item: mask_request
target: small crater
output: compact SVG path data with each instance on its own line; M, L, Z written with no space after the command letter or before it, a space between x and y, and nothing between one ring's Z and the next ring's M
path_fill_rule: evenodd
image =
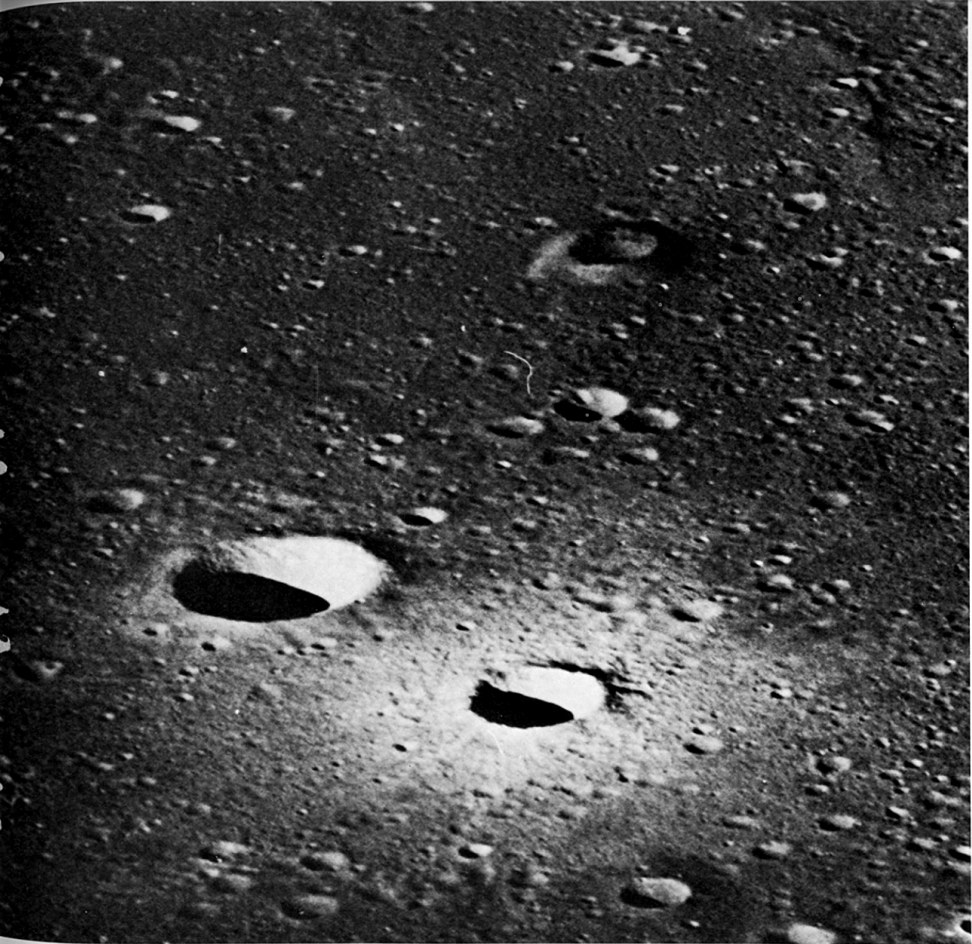
M301 619L362 600L378 588L388 571L384 563L356 544L339 539L297 536L282 538L260 538L220 544L196 554L172 578L172 594L185 607L193 612L235 621L254 622Z
M583 265L618 265L648 262L654 267L671 272L683 271L691 262L695 250L690 240L656 219L628 219L621 220L616 219L596 225L578 237L570 247L569 253L572 258Z
M497 688L488 682L481 681L469 705L473 713L493 724L523 729L558 725L574 720L574 714L560 706L544 700Z
M597 229L592 232L582 234L570 249L570 255L580 263L586 265L602 265L623 264L646 259L654 253L658 246L658 239L644 228L611 226Z
M479 683L470 703L471 712L491 723L521 729L556 726L589 716L602 707L605 701L605 689L597 679L584 672L545 667L529 667L509 676L503 675L496 678L496 683L484 680Z
M191 561L173 580L173 591L176 598L184 607L200 614L238 621L263 622L304 618L329 609L330 603L323 598L280 581L253 574L214 570L200 561Z

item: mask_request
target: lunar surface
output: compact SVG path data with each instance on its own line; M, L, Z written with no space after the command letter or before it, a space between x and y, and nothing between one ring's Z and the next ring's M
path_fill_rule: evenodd
M2 13L2 336L0 748L0 934L52 942L588 941L771 944L952 944L970 935L966 9L937 2L60 3Z

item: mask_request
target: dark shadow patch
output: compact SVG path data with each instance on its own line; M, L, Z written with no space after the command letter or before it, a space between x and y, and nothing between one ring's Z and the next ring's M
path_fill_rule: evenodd
M264 622L304 618L329 609L329 602L312 593L272 579L245 573L216 570L196 560L186 565L173 579L173 595L187 609L205 615L246 622Z
M652 425L649 420L632 410L629 410L614 419L624 431L634 433L657 433L661 431L657 425Z
M412 527L427 528L431 527L433 523L429 518L420 515L408 512L398 515L403 523Z
M404 583L415 583L441 567L441 563L422 549L414 547L405 541L390 535L369 533L351 528L338 531L335 536L355 543L390 566L397 578Z
M658 241L653 235L642 228L628 227L611 226L599 227L592 231L581 234L569 250L571 256L577 261L585 265L606 265L623 264L641 261L653 255L658 250Z
M573 714L559 705L520 694L499 689L487 682L480 682L470 703L470 709L478 716L491 723L522 729L559 725L574 720Z
M565 399L558 402L554 408L559 415L568 421L588 423L596 422L603 418L600 414L582 404L570 399Z
M620 895L620 900L626 905L643 909L663 909L671 906L659 901L654 901L636 893L634 889L625 888Z
M120 212L119 216L124 222L135 225L148 227L159 224L158 220L146 214L140 214L129 210L125 210Z
M667 225L655 220L650 219L621 222L611 221L597 225L580 235L568 251L572 258L584 265L646 264L666 272L680 272L688 268L695 256L695 248L692 241Z

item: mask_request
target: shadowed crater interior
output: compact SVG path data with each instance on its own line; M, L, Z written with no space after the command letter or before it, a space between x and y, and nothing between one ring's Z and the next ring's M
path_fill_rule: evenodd
M518 693L499 689L483 680L478 686L470 704L472 712L490 723L523 729L558 725L574 720L574 715L568 710L556 704Z
M574 422L590 423L595 422L603 418L598 412L582 404L570 399L563 399L555 404L554 409L558 414L569 421Z
M320 596L277 580L243 572L219 570L198 561L191 561L173 579L173 591L177 600L188 609L201 614L239 621L264 622L304 618L329 609L330 604Z
M571 256L583 265L609 265L649 261L653 267L673 272L685 269L690 263L694 254L694 248L690 240L661 222L649 219L632 221L611 221L597 224L578 238L569 250Z

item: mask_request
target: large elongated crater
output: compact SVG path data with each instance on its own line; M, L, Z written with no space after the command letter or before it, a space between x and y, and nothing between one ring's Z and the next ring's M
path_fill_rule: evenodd
M342 539L305 536L284 538L260 538L222 543L202 551L186 563L174 576L172 586L174 597L186 608L198 613L235 621L264 622L302 618L331 609L336 609L364 599L379 587L388 572L384 563L356 544Z

